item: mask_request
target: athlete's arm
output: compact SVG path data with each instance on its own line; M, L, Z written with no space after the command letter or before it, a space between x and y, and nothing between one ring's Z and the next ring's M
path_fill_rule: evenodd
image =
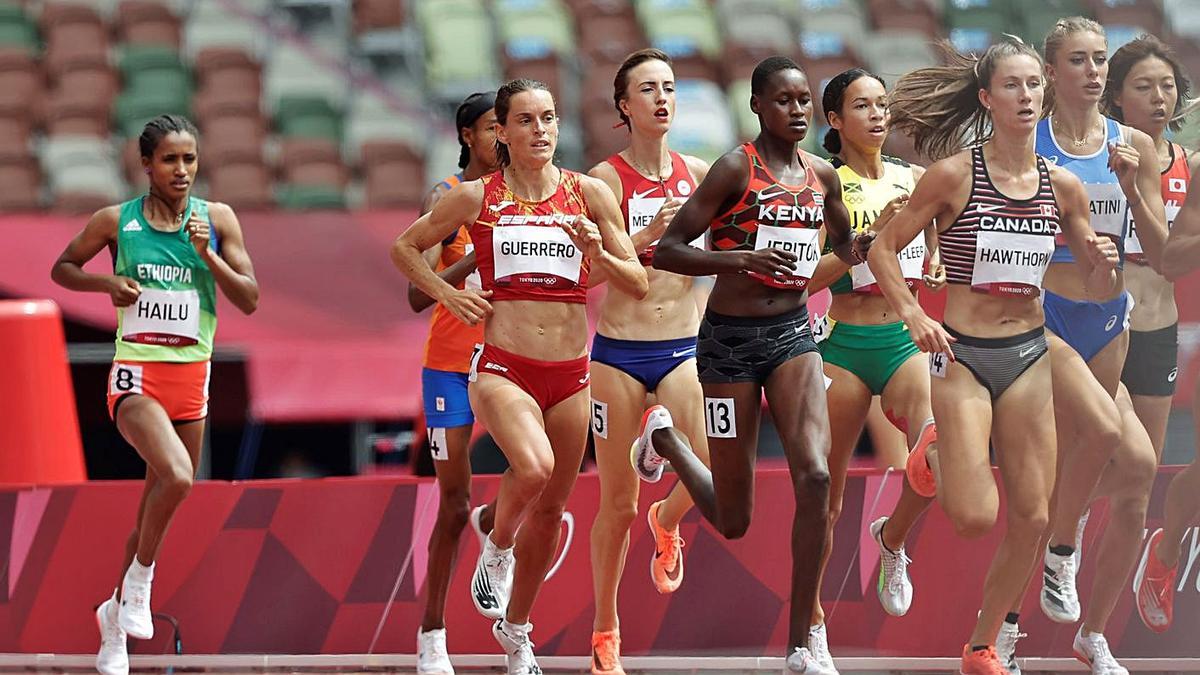
M681 205L680 201L672 197L666 200L658 212L647 226L637 233L630 237L635 252L643 251L659 239L669 223ZM606 161L602 161L589 171L588 175L601 181L607 186L617 200L623 196L623 190L619 176L614 168ZM598 285L602 278L595 283L590 285ZM618 201L618 210L620 206Z
M653 264L654 268L690 276L701 276L752 271L767 275L792 274L796 254L769 247L756 251L707 251L691 246L690 242L701 236L717 216L732 205L745 191L749 182L746 156L738 149L724 155L713 165L705 178L676 214L655 249Z
M834 253L824 253L820 260L812 278L807 286L809 293L814 293L833 284L852 267L844 262ZM908 194L902 194L890 200L873 223L871 227L872 237L874 231L880 230L887 225L908 200ZM824 243L822 239L822 249L824 249Z
M824 229L834 255L847 265L853 265L864 261L853 250L855 236L850 225L848 212L842 200L842 190L840 180L836 171L828 161L805 153L806 158L810 161L825 190L824 199ZM864 240L869 240L871 236L864 236Z
M448 283L456 287L464 282L469 275L477 269L475 251L471 251L451 265L437 273L439 277ZM414 312L419 313L437 303L410 281L407 295L410 306ZM444 245L440 243L423 252L422 257L432 269L436 269L437 262L441 255Z
M472 222L478 214L483 202L483 190L481 181L471 181L457 185L438 201L430 212L422 216L405 231L398 236L391 249L391 258L396 267L425 294L443 305L460 320L470 325L475 325L491 313L491 306L484 298L490 296L490 291L459 290L437 275L423 258L422 253L445 240L459 227Z
M962 194L970 173L963 170L964 163L959 155L934 163L917 183L907 204L875 238L868 255L868 264L882 293L901 319L908 327L915 344L924 352L943 352L953 359L948 345L954 340L939 323L932 320L924 311L904 280L897 254L941 214L950 210L952 197L963 199Z
M1116 152L1110 153L1110 166L1116 173L1129 203L1130 212L1137 226L1138 238L1142 244L1144 253L1151 267L1160 273L1163 249L1168 235L1162 193L1157 151L1148 134L1131 128L1131 144L1117 146Z
M199 227L208 225L197 219L198 227L191 232L191 240L201 258L209 268L222 292L239 310L248 315L257 309L259 298L259 290L250 257L246 249L240 224L232 208L220 202L211 202L209 208L210 219L218 234L221 249L219 254L209 246L206 227Z
M1108 297L1116 282L1116 267L1119 257L1117 244L1109 237L1098 236L1090 226L1090 208L1087 193L1079 179L1068 170L1052 167L1051 172L1052 185L1060 211L1060 226L1078 266L1088 293L1093 293L1100 297Z
M1200 190L1189 192L1174 222L1163 255L1163 272L1166 278L1173 282L1200 266Z
M622 226L620 209L611 189L598 179L583 176L581 185L588 209L595 218L595 233L599 238L599 242L592 238L587 218L582 218L572 225L564 223L564 227L592 262L593 268L603 276L613 287L639 300L645 297L649 290L646 272L638 260L632 242Z
M89 220L82 231L72 239L52 267L51 277L54 282L70 290L86 292L100 292L109 294L114 306L123 307L132 305L140 295L141 285L134 279L115 275L93 274L85 271L82 267L103 249L116 244L120 206L110 206L96 212Z

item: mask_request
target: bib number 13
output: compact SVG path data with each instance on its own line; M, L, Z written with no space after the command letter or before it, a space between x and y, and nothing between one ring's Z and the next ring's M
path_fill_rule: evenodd
M719 398L705 397L705 404L706 432L709 438L737 438L734 398Z

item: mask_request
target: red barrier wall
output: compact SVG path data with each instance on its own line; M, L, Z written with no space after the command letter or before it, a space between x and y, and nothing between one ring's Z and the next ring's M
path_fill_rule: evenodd
M423 597L426 550L438 495L433 483L400 477L198 484L171 527L156 573L153 607L178 619L186 653L365 653L383 622L375 652L412 653ZM692 512L682 526L688 564L684 586L670 597L654 593L645 568L654 543L641 520L636 521L620 600L624 653L781 654L785 645L792 490L785 470L764 470L759 473L755 520L745 539L726 543ZM91 608L112 591L141 483L117 482L35 489L0 487L0 652L92 652L98 644ZM956 538L948 521L935 508L919 524L909 545L916 593L912 611L903 619L886 618L873 594L879 561L863 527L892 506L900 491L899 477L858 472L849 479L830 570L822 590L834 654L952 656L959 652L980 601L980 581L1001 532L971 543ZM539 654L586 655L593 616L587 534L599 501L596 475L582 476L568 506L578 524L564 567L545 587L532 616ZM1200 532L1192 527L1185 543L1173 629L1157 636L1142 627L1126 591L1108 628L1108 639L1119 657L1200 657L1195 637L1200 615ZM475 613L466 589L478 546L467 530L449 596L450 649L457 653L495 653L489 622ZM1068 656L1075 627L1053 624L1042 616L1033 593L1024 605L1022 655ZM1086 603L1094 572L1093 556L1106 516L1096 507L1085 538L1081 593ZM131 641L136 652L167 652L168 629L160 623L158 637L147 643ZM1168 471L1160 475L1148 525L1159 525ZM475 499L494 497L497 480L477 478ZM641 508L665 494L672 480L645 489Z

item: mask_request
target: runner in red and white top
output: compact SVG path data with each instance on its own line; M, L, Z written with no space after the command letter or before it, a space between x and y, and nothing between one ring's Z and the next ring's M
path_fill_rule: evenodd
M601 484L601 504L591 532L592 572L596 606L592 639L592 671L594 675L622 674L617 595L629 542L629 528L638 514L639 475L654 482L662 476L663 465L647 463L637 452L639 437L662 422L673 420L706 463L708 456L703 419L703 400L696 369L696 336L701 318L692 292L693 277L647 268L650 292L641 300L613 288L606 294L592 348L592 429ZM675 114L675 78L668 55L656 49L644 49L627 56L614 78L614 104L630 134L630 146L597 165L588 173L604 181L618 198L628 230L642 265L650 265L656 244L677 211L709 171L705 161L668 150L667 134ZM659 593L673 593L683 581L683 559L679 523L693 503L685 488L678 483L666 498L650 505L646 516L655 544L650 566L651 579ZM706 240L702 235L695 243L703 249ZM651 395L655 405L646 410ZM631 468L631 444L635 450Z
M395 241L391 254L408 279L467 324L486 320L484 341L471 362L469 392L472 408L504 452L510 467L503 476L493 526L477 564L471 591L477 610L496 621L492 632L507 654L508 673L540 673L531 648L529 614L555 551L564 506L576 479L586 445L589 418L586 299L588 276L593 269L617 289L639 298L647 293L646 275L620 222L620 211L611 192L601 181L555 167L553 161L558 135L558 118L553 97L543 83L516 79L499 88L495 104L500 171L455 187ZM474 243L482 290L455 288L438 277L420 255L465 225Z

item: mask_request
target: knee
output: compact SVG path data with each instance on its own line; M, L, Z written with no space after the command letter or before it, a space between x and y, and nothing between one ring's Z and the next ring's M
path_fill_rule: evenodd
M1050 520L1048 503L1043 502L1023 507L1019 506L1010 510L1007 516L1007 536L1037 541L1043 536L1049 525Z
M1096 420L1092 423L1084 426L1087 430L1083 432L1083 444L1087 447L1098 449L1110 456L1121 442L1122 432L1119 416L1107 417L1102 420Z
M523 527L530 526L539 529L554 530L560 527L566 503L558 500L547 501L541 500L532 509L528 517L527 522Z
M975 539L987 535L995 525L997 515L996 511L972 506L968 508L946 510L947 515L953 524L957 535L961 538L968 539Z
M829 504L828 500L831 484L831 476L827 467L823 465L803 468L794 475L793 485L798 504L801 500L808 501L815 499L820 501L824 510L828 509Z
M470 512L470 488L454 487L441 490L438 514L439 520L446 524L459 529L465 526Z
M622 495L601 501L600 515L595 522L599 523L602 519L609 521L614 528L624 530L629 528L637 517L638 513L638 507L636 495Z
M748 531L751 521L750 513L739 513L737 514L723 515L720 519L717 529L724 538L728 540L733 540L743 538Z
M193 485L193 477L190 471L181 469L174 470L167 476L160 477L161 483L161 488L166 496L173 501L181 501L187 497Z
M539 495L549 482L553 472L553 460L545 461L535 461L523 466L512 468L512 475L520 491L526 495Z

